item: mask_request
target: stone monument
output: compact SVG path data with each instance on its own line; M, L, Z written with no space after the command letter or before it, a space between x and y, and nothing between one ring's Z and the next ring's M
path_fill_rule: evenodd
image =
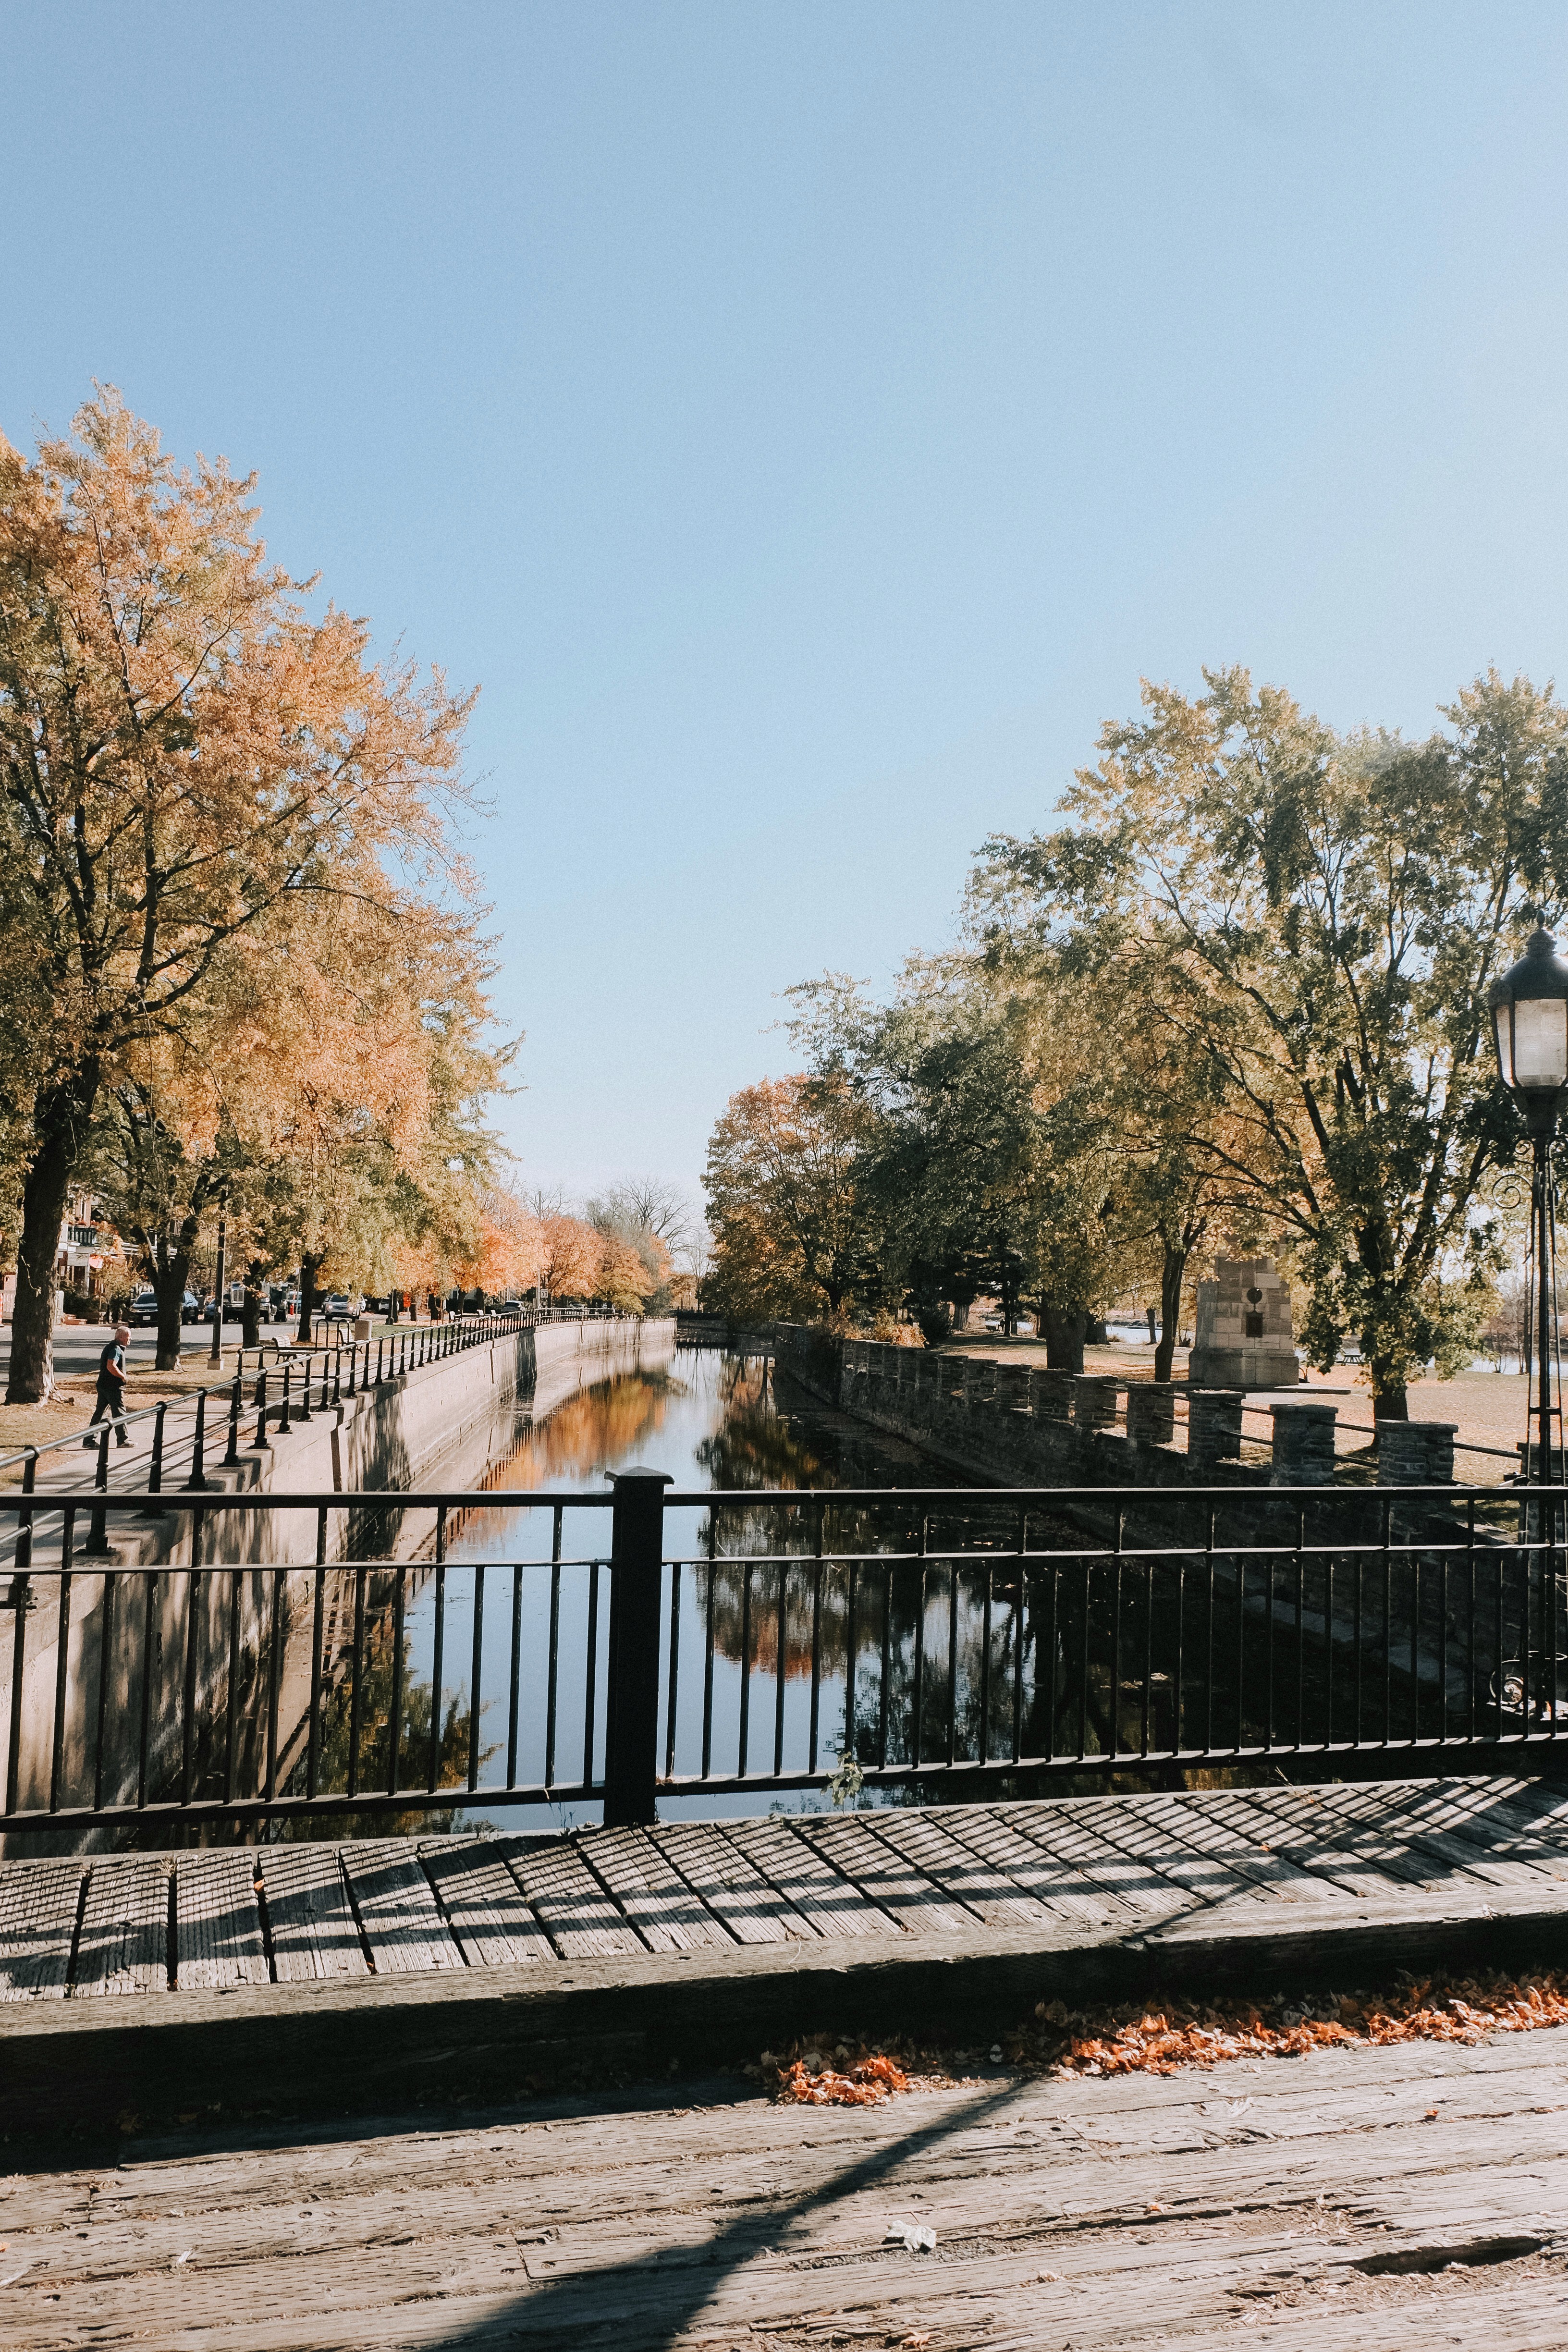
M1261 1390L1298 1386L1300 1370L1294 1349L1289 1290L1277 1275L1271 1257L1236 1261L1217 1260L1215 1279L1198 1283L1194 1338L1186 1377L1193 1387Z

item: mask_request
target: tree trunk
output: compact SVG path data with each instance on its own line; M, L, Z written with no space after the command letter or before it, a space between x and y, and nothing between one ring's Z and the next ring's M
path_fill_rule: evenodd
M300 1314L297 1339L300 1345L309 1344L311 1337L312 1317L320 1300L318 1276L327 1253L321 1252L312 1255L302 1254L300 1261Z
M161 1371L179 1367L182 1338L182 1315L188 1262L178 1255L153 1277L158 1296L158 1317L155 1369Z
M1179 1331L1183 1285L1189 1254L1188 1249L1165 1244L1161 1277L1161 1333L1156 1348L1153 1377L1156 1381L1170 1381L1173 1376L1173 1355Z
M73 1172L81 1151L99 1085L98 1065L89 1063L68 1083L40 1097L35 1113L36 1147L24 1186L16 1297L5 1402L32 1403L46 1401L53 1391L52 1345L56 1256Z
M1082 1309L1065 1309L1049 1300L1042 1300L1040 1322L1047 1341L1047 1367L1081 1375L1084 1369L1084 1341L1089 1318Z
M258 1262L253 1262L245 1271L242 1315L242 1348L259 1348L261 1338L260 1328L264 1271Z
M199 1201L180 1224L174 1250L170 1251L164 1234L153 1241L143 1233L138 1233L144 1251L149 1278L158 1298L156 1370L176 1370L181 1360L184 1303L189 1282L191 1262L200 1222Z
M1404 1422L1409 1419L1407 1393L1404 1378L1388 1363L1373 1358L1368 1361L1373 1398L1373 1423L1383 1420Z

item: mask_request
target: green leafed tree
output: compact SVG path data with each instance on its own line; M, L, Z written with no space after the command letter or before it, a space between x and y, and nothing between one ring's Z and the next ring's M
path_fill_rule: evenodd
M1445 1370L1467 1360L1486 1307L1498 1250L1481 1193L1489 1171L1515 1153L1519 1129L1494 1076L1485 1001L1489 982L1514 959L1531 908L1555 920L1568 893L1568 716L1550 690L1489 672L1461 691L1425 741L1370 730L1340 736L1286 695L1232 669L1207 673L1200 697L1146 685L1140 716L1102 730L1099 758L1066 801L1070 824L1052 835L993 841L975 883L976 917L994 947L1053 961L1100 936L1164 1036L1163 1055L1191 1074L1207 1111L1175 1126L1175 1139L1206 1171L1233 1225L1274 1233L1307 1278L1311 1299L1303 1336L1323 1365L1352 1334L1368 1366L1379 1417L1404 1417L1407 1381L1430 1359Z

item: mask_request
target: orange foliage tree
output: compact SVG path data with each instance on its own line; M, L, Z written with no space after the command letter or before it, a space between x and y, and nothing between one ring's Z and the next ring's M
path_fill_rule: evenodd
M458 1261L455 1269L462 1286L491 1293L531 1289L540 1280L542 1255L542 1238L539 1222L517 1196L500 1186L489 1186L479 1195L478 1238L473 1251Z
M227 953L250 933L286 934L299 909L361 906L393 914L413 903L412 882L443 859L468 701L369 656L369 625L335 610L310 618L300 583L267 562L249 490L218 461L178 470L111 389L81 408L72 439L46 439L32 464L0 439L0 931L10 992L4 1017L10 1087L23 1139L18 1278L7 1400L31 1402L49 1393L53 1263L62 1211L105 1087L117 1084L137 1051L188 1022Z
M805 1317L840 1313L865 1271L866 1236L858 1195L858 1163L873 1118L840 1079L796 1075L743 1088L731 1097L710 1138L705 1178L714 1263L703 1284L703 1301L721 1312Z
M544 1215L540 1221L540 1270L542 1282L552 1297L587 1300L596 1296L601 1261L601 1236L583 1220L563 1212Z

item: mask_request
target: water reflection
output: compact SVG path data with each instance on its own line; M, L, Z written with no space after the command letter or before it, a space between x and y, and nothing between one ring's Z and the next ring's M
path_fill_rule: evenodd
M360 1787L385 1786L394 1716L405 1778L423 1780L438 1714L434 1786L463 1789L477 1738L481 1772L510 1783L562 1790L549 1808L504 1808L508 1822L596 1820L599 1801L571 1793L603 1775L610 1512L476 1505L448 1522L446 1562L411 1596L400 1644L392 1632L393 1576L366 1577L370 1634L357 1727ZM773 1762L781 1736L801 1766L836 1758L845 1722L845 1657L879 1622L897 1654L909 1647L909 1625L879 1592L817 1554L872 1545L865 1509L823 1504L782 1526L773 1512L730 1506L718 1515L688 1507L667 1513L667 1549L684 1563L667 1585L667 1639L660 1722L674 1727L668 1760L683 1775L746 1752L753 1769ZM669 1473L677 1488L830 1493L836 1486L929 1484L931 1469L913 1449L855 1423L780 1378L768 1361L682 1349L670 1371L621 1378L578 1392L538 1422L521 1416L511 1449L494 1462L486 1485L608 1499L607 1474L639 1462ZM350 1642L328 1704L319 1787L345 1787L355 1734ZM493 1816L459 1801L448 1813L396 1817L395 1827L466 1826ZM881 1545L918 1545L918 1518L908 1535L879 1526ZM714 1798L699 1810L740 1811L747 1800ZM767 1757L751 1737L766 1706ZM678 1707L668 1706L671 1654L679 1669ZM801 1559L799 1571L768 1565L781 1552ZM318 1834L342 1833L336 1820L318 1823ZM479 1623L477 1681L470 1631Z
M661 1642L660 1767L678 1778L830 1770L847 1749L861 1767L1144 1749L1378 1734L1362 1706L1381 1694L1383 1738L1445 1734L1445 1690L1416 1660L1443 1656L1451 1593L1415 1557L1392 1590L1363 1589L1363 1564L1310 1564L1300 1587L1247 1608L1224 1545L1247 1540L1240 1517L1194 1559L1112 1551L1044 1507L1029 1514L1027 1576L1020 1574L1017 1505L976 1488L935 1509L905 1488L957 1484L910 1448L828 1409L759 1360L681 1350L669 1371L622 1378L574 1394L546 1416L510 1426L482 1486L568 1498L553 1504L473 1503L448 1518L444 1560L290 1573L278 1700L281 1787L303 1795L310 1771L309 1685L321 1676L314 1784L323 1791L419 1787L451 1792L450 1805L353 1821L342 1813L278 1830L285 1837L596 1821L604 1765L611 1519L606 1474L639 1462L671 1475L677 1491L737 1496L668 1508ZM270 1674L247 1650L237 1683L237 1793L259 1785ZM220 1703L196 1746L195 1795L219 1795L228 1722ZM661 1796L663 1811L742 1812L769 1801L754 1789ZM541 1792L521 1807L468 1799L469 1779ZM172 1621L166 1647L177 1663L184 1639ZM174 1794L173 1756L157 1793ZM1363 1647L1378 1622L1381 1659ZM874 1489L875 1508L844 1490ZM1174 1518L1152 1541L1176 1539Z

